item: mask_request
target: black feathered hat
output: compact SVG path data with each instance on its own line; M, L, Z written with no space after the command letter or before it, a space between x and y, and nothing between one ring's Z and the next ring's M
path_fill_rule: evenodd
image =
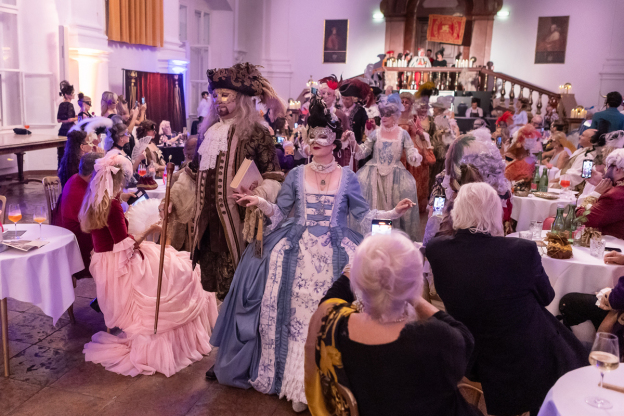
M69 82L65 80L62 80L60 84L60 90L59 94L62 98L65 95L70 95L74 92L74 88L73 85L69 84Z

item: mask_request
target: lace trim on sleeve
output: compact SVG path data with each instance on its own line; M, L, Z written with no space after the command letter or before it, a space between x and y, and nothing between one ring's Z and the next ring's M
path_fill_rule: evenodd
M417 167L421 165L422 160L422 156L416 148L412 148L410 149L406 149L407 162L412 166Z
M258 207L262 212L265 215L270 218L271 224L266 225L266 231L269 232L274 230L286 217L282 212L277 205L269 202L264 199L265 198L258 197Z

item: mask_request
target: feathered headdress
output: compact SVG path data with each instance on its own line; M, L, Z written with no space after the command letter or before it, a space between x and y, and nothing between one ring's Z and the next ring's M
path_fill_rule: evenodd
M331 113L323 101L315 93L310 101L309 114L307 121L308 129L304 130L304 142L308 144L308 134L311 129L324 129L328 137L328 143L323 143L319 142L320 145L324 146L332 144L336 138L341 138L342 134L342 130L338 123L333 120Z
M124 156L115 152L111 152L96 161L94 167L94 175L90 182L90 198L88 205L95 206L99 205L107 194L111 199L115 197L114 192L114 186L113 175L122 169L126 180L132 176L133 169L130 160Z
M80 130L84 131L89 134L96 132L96 130L104 128L105 129L111 128L113 125L113 120L109 118L105 117L95 117L91 118L86 118L79 122L73 125L69 132L76 130Z
M337 90L339 86L339 82L340 82L336 76L336 75L333 74L331 75L323 78L319 80L319 84L326 84L329 88L333 90Z
M461 164L467 164L472 165L478 170L484 181L491 185L499 195L504 195L512 187L504 175L505 169L505 163L499 151L491 142L489 143L478 140L471 134L467 134L461 136L450 145L447 154L445 164L447 178L444 178L456 192L459 188L459 179L461 176Z
M425 97L430 97L433 93L435 89L435 85L432 81L428 81L420 86L418 90L415 95L415 98L420 99L418 98Z
M520 146L527 150L531 149L535 146L537 142L541 141L541 134L534 126L530 124L526 124L515 133L511 142L510 148L513 149L514 147L519 148Z
M286 114L286 109L284 104L275 91L268 80L258 71L260 67L249 63L240 63L228 68L223 68L211 69L207 71L207 75L209 84L209 92L222 88L232 90L247 96L258 97L261 103L265 105L268 110L271 110L270 115L272 121L279 117L284 117Z
M369 85L358 79L348 79L350 80L343 81L339 87L339 91L342 96L351 97L356 97L360 99L365 107L368 107L375 103L375 96L372 89Z
M388 96L382 96L378 104L378 107L381 113L383 109L387 110L391 110L393 114L399 114L405 110L405 109L401 101L401 97L398 93L394 93Z
M605 134L605 146L615 148L624 148L624 130L618 130Z
M511 112L507 111L502 115L502 116L497 119L496 123L497 127L500 123L501 122L505 122L508 126L512 124L513 124L513 115Z
M436 101L435 103L431 104L432 107L450 109L452 104L454 101L454 96L439 96Z

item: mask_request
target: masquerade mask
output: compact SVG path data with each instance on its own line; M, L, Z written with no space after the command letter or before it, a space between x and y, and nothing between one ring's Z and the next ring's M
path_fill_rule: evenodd
M380 108L379 110L381 118L382 117L391 117L396 114L396 113L395 109L391 108Z
M212 95L213 99L213 103L220 105L226 105L234 101L237 96L237 92L232 90L224 89L216 89Z
M84 101L83 103L86 105L90 106L93 104L89 101Z
M316 144L322 146L329 146L333 144L336 139L336 134L328 127L317 127L309 129L308 134L308 141L310 145Z

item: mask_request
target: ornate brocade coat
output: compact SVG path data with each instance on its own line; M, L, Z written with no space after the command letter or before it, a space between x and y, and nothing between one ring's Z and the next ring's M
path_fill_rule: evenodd
M284 179L284 175L281 170L275 149L274 142L267 129L260 124L256 124L250 137L240 138L236 133L236 125L231 126L228 133L228 151L220 153L217 159L214 175L208 170L199 170L197 177L197 208L195 218L195 230L191 250L191 254L194 266L198 261L197 250L204 234L210 226L218 226L218 224L209 224L209 216L210 204L214 202L227 244L227 250L231 254L235 269L246 246L242 233L245 217L245 208L238 206L231 196L234 192L230 184L245 158L253 160L264 179L271 179L281 183ZM201 138L197 144L198 150L204 138ZM214 185L209 182L210 176L214 178ZM200 157L199 152L195 158Z

